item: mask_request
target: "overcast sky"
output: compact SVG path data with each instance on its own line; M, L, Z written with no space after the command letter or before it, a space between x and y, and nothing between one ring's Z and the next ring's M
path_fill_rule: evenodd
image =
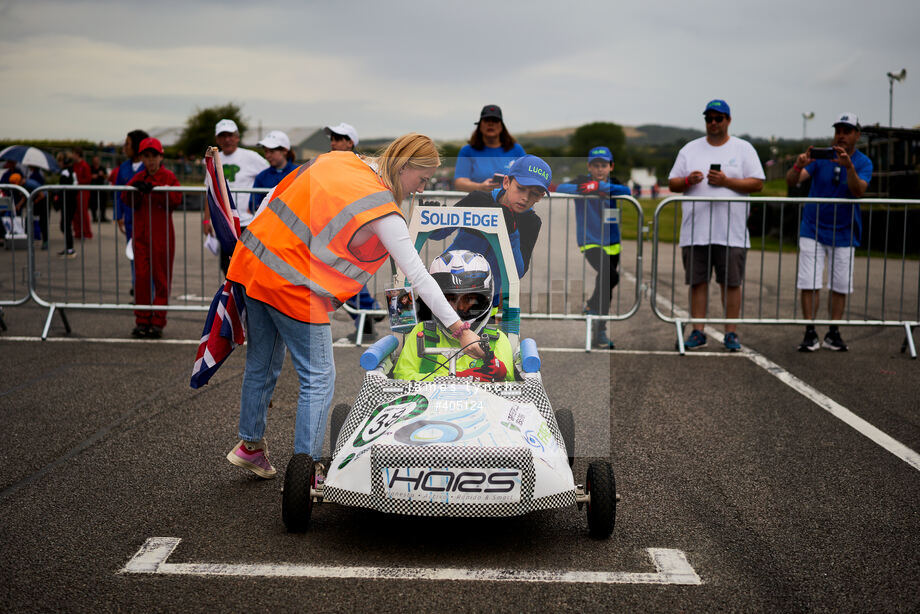
M81 138L120 141L129 129L182 125L195 109L235 101L253 126L315 126L349 121L363 138L393 136L416 130L440 139L466 139L483 104L500 104L511 133L575 126L594 121L610 121L629 126L654 123L703 129L701 113L708 99L724 98L732 107L732 133L797 138L802 136L802 112L816 113L807 126L808 137L830 137L833 118L842 111L857 112L863 124L888 123L889 99L887 72L907 68L907 80L894 85L894 125L920 125L920 2L916 0L824 0L646 1L583 0L579 2L391 0L267 2L224 0L217 2L159 0L146 2L0 1L0 138Z

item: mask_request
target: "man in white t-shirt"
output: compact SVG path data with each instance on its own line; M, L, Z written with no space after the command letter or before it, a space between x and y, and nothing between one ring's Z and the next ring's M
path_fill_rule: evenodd
M706 318L708 305L709 281L714 268L726 319L739 318L741 305L741 290L744 274L746 251L750 246L747 224L750 206L748 202L691 201L682 203L682 217L680 237L686 284L690 285L690 313L692 318ZM734 197L747 195L762 190L765 174L756 152L751 144L728 134L731 117L729 105L724 100L711 100L704 109L706 136L690 142L681 149L669 176L670 191L696 197ZM703 323L694 323L692 333L685 343L687 349L701 348L707 344ZM725 325L724 345L731 352L741 348L734 323Z
M247 226L253 217L253 213L249 210L250 194L245 192L234 192L235 189L252 187L256 176L263 170L269 167L269 163L255 151L239 147L240 135L237 124L231 119L222 119L215 125L215 133L218 146L221 150L220 157L223 173L229 187L240 217L241 228ZM212 234L209 211L205 208L204 234ZM229 262L229 255L220 252L220 266L222 271L226 272Z

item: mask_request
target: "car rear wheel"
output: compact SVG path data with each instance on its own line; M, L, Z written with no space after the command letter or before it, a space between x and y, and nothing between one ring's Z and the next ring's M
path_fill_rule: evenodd
M283 520L288 532L297 533L305 532L309 526L313 503L311 495L311 488L313 484L315 471L314 462L311 455L300 453L293 456L289 462L285 472L282 505L282 512Z
M605 461L590 462L587 472L585 490L590 497L587 506L587 517L590 536L595 538L604 539L610 537L614 528L616 511L616 487L614 473L610 463Z

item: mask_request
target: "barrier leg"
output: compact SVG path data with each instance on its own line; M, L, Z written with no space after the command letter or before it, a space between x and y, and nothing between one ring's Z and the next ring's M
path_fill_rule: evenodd
M680 355L685 355L685 348L683 339L682 324L680 320L675 321L676 326L677 340L677 348Z
M591 348L593 319L592 315L588 314L586 317L586 326L585 349L586 352L590 352Z
M64 325L65 329L65 334L69 335L72 331L71 327L67 318L66 313L62 308L58 312Z
M2 331L7 331L8 329L7 325L5 323L2 306L1 308L0 306L0 329L2 329Z
M911 358L916 360L917 355L912 333L912 328L909 324L905 323L905 339L902 345L901 349L901 353L905 353L905 349L909 349Z
M41 337L42 341L46 339L50 328L51 323L56 307L54 303L52 303L49 308L49 310L42 333Z
M356 331L355 344L357 345L361 345L363 338L363 334L366 317L366 313L362 310L358 315L358 319L356 323L357 327Z
M56 304L52 303L49 308L49 310L44 327L42 332L41 339L44 340L47 338L50 328L52 319L56 309ZM72 331L72 330L63 308L59 312L67 334L69 335Z

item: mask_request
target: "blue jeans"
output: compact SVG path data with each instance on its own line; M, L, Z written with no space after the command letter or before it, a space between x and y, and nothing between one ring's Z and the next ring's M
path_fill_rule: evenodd
M267 410L283 363L286 347L289 351L300 382L295 429L294 452L310 454L315 460L321 457L326 421L334 390L335 370L332 352L331 327L327 324L311 324L292 319L264 302L246 296L247 342L246 363L242 386L240 408L239 437L246 441L259 441L263 437L266 426Z

